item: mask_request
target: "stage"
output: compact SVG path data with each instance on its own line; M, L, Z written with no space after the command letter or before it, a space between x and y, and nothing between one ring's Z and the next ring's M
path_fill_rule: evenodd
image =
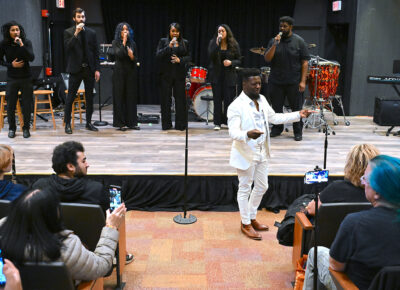
M160 210L179 210L183 188L185 132L176 130L162 131L161 124L141 124L141 131L129 130L122 133L111 126L99 127L99 132L92 132L85 129L84 124L79 124L79 120L75 120L75 128L72 135L66 135L59 115L56 119L57 130L53 129L51 122L37 121L37 128L29 139L24 139L18 127L16 138L10 140L7 136L8 129L6 124L0 135L0 143L11 145L15 150L17 174L19 182L29 185L42 175L52 174L51 162L52 150L57 144L70 140L83 142L90 167L88 171L90 177L101 181L105 184L122 184L125 188L125 199L130 209ZM189 208L208 210L236 210L237 177L234 169L229 166L229 158L231 142L227 128L223 128L219 131L213 131L213 123L197 122L189 122L189 163L188 167L189 179ZM323 166L324 141L325 135L317 129L305 128L302 142L293 141L291 126L288 126L289 132L284 132L281 136L271 139L272 155L269 161L270 187L262 202L262 207L280 208L288 206L297 196L309 191L303 184L302 178L305 172L313 169L316 165ZM383 154L400 156L400 136L384 136L388 127L379 127L372 122L372 117L355 116L349 118L351 125L346 127L341 116L336 117L340 124L333 126L330 113L325 115L336 134L329 135L327 166L333 179L340 178L343 174L343 169L346 156L352 145L362 143L370 143L376 145ZM138 112L146 114L158 114L160 109L158 105L138 105ZM112 123L112 106L103 109L102 119ZM98 110L94 111L93 120L99 120Z

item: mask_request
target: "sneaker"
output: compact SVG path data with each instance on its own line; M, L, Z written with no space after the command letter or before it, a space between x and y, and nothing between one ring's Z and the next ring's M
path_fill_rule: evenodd
M218 131L222 128L220 126L216 125L214 128L215 131Z
M133 254L127 253L126 256L125 265L127 265L134 261L135 258ZM114 257L113 262L113 266L115 267L117 263L117 259L118 258Z

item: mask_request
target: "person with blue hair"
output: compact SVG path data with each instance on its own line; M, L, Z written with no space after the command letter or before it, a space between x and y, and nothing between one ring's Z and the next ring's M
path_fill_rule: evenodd
M136 44L133 39L133 31L130 25L125 22L121 22L116 27L114 39L112 42L115 58L115 65L112 79L113 83L113 126L118 128L118 130L124 131L127 129L140 130L137 118L137 67L138 57Z
M350 214L344 219L339 229L335 239L330 249L323 247L318 247L318 279L329 289L336 289L329 274L329 267L336 271L345 272L357 287L361 289L368 289L374 277L385 266L400 266L400 158L384 155L379 155L370 160L364 175L360 179L365 188L366 199L372 203L372 209ZM303 289L312 289L313 281L313 255L314 249L312 248L309 253Z

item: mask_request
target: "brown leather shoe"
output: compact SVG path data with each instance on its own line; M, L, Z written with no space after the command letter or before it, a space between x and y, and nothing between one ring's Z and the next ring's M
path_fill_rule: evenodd
M241 231L248 237L255 240L261 240L262 238L262 237L259 233L254 230L251 224L247 225L245 225L241 224Z
M261 224L255 219L253 220L251 220L251 224L254 229L258 231L268 231L269 229L269 227L265 225Z

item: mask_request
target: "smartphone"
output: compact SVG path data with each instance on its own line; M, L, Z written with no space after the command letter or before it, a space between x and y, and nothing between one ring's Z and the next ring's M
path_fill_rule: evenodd
M6 283L6 278L4 274L3 273L4 261L3 259L1 249L0 251L0 287L4 287Z
M114 185L110 185L109 187L110 201L110 209L111 213L112 211L120 206L122 202L121 195L121 186Z
M323 183L328 182L329 171L327 170L320 170L316 171L312 171L306 172L304 179L304 183L306 184Z

